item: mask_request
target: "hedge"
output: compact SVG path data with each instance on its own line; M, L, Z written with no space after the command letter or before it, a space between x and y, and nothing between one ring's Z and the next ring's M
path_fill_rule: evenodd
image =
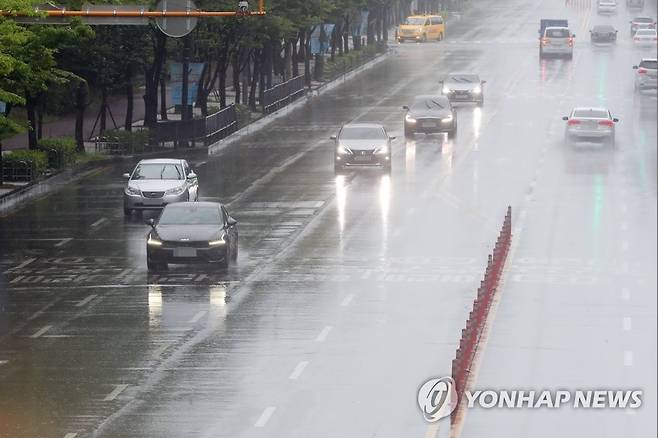
M145 148L149 143L149 130L145 128L133 131L117 130L109 130L105 132L103 136L106 140L123 144L125 144L127 153L143 153Z
M77 146L74 138L67 137L63 137L61 138L47 138L39 140L38 143L37 148L47 153L48 161L48 166L51 168L60 168L75 162L76 158ZM52 151L56 151L56 153L52 153Z
M8 169L13 168L15 163L25 162L31 165L32 169L32 177L33 179L38 177L44 173L48 164L48 158L45 152L37 150L15 150L3 155L2 160L2 164L3 168Z

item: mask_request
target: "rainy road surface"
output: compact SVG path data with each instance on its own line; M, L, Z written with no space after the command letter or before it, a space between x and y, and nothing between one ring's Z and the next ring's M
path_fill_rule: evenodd
M632 48L623 1L617 17L597 17L593 2L509 1L479 1L480 8L449 24L448 38L440 43L391 45L393 53L377 66L217 154L186 153L201 181L201 199L223 201L240 225L239 262L225 271L203 266L172 266L169 271L151 275L146 272L144 215L124 219L121 200L126 167L109 166L0 220L0 437L427 437L438 433L424 421L416 405L416 390L429 377L447 375L473 298L508 204L514 208L514 241L489 337L477 373L477 388L544 389L643 388L645 402L640 410L468 410L462 437L656 437L656 95L634 95L632 66L649 53ZM486 80L484 108L459 105L457 138L432 135L403 140L401 107L414 95L437 91L439 75L456 70L477 72ZM372 169L334 176L332 133L349 121L382 122L395 139L391 176ZM564 145L562 117L575 105L606 105L619 119L616 148ZM538 59L536 36L539 18L568 18L578 38L573 61ZM586 34L591 24L613 22L620 30L616 47L591 47Z

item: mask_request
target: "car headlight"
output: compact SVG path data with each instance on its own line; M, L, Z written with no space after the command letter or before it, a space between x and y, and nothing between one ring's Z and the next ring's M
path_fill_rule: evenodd
M125 190L125 194L127 195L136 196L141 196L141 191L137 188L131 186L127 186Z
M453 121L453 116L451 115L447 117L442 119L442 123L449 123Z
M185 186L180 186L167 190L165 193L165 195L178 195L182 194L185 190Z
M451 92L451 89L447 87L443 87L442 92L445 94L447 94Z
M336 150L337 153L341 155L353 154L352 153L352 151L348 148L342 145L339 145Z
M147 245L154 246L160 246L162 245L162 241L150 234L149 235L147 242Z
M226 244L225 235L224 233L219 239L210 241L208 242L209 246L220 246Z
M406 115L405 120L410 123L415 123L416 121L417 120L409 115Z
M473 89L473 93L478 94L479 94L483 91L482 90L481 86L477 86Z
M389 151L388 145L384 145L380 147L376 149L375 150L374 154L387 154Z

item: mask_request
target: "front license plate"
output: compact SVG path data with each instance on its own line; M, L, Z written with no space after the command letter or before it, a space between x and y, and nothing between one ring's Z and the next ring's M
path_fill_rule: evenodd
M369 156L357 156L353 159L356 161L361 162L366 162L371 161L371 157Z
M428 127L426 128L432 127L436 127L436 123L432 122L424 122L420 125L423 127Z
M196 249L194 248L188 248L182 247L184 248L175 248L174 251L174 257L181 257L183 258L188 257L196 257L197 253Z

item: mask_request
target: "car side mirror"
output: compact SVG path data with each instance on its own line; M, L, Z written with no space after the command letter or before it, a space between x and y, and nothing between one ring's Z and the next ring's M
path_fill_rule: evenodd
M152 218L151 218L146 221L146 224L152 227L153 228L155 228L155 220Z
M481 83L482 84L484 84L488 82L486 80L482 80Z
M193 171L191 172L187 175L187 179L190 180L198 179L197 178L197 176Z
M394 140L398 137L394 136L389 136L389 140L393 141Z
M568 116L564 116L563 115L562 120L567 121L569 119Z
M238 224L237 220L231 217L228 217L227 220L227 225L230 227L232 227Z
M407 105L403 105L402 108L402 109L407 110L409 110L409 107Z
M335 135L331 135L330 138L332 140L336 140L337 138L337 136Z
M636 70L639 68L637 65L634 65L632 68Z
M121 176L125 179L130 179L130 175L129 173L125 173Z
M612 118L613 122L617 123L618 121L619 123L619 119L617 118L613 118L613 120Z
M575 38L577 36L574 34L572 34L572 38Z

